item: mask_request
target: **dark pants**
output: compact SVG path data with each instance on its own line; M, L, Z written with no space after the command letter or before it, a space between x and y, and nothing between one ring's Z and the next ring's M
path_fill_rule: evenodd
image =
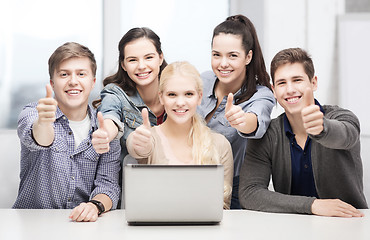
M232 193L231 204L230 209L241 209L241 207L239 201L239 176L235 176L233 179L233 186Z

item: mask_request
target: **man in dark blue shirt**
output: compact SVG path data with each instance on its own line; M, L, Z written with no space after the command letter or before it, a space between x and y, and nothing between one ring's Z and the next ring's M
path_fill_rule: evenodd
M317 88L317 78L314 74L314 68L312 60L304 50L297 48L283 50L276 54L271 64L271 75L273 82L273 89L275 97L285 112L272 121L268 129L262 139L249 141L247 148L245 160L240 172L240 185L239 194L241 206L248 209L272 212L303 213L327 216L352 217L360 217L364 214L355 208L368 208L363 191L363 174L360 150L360 126L357 118L351 111L335 106L325 105L321 106L318 101L314 99L313 93ZM275 192L267 189L271 175Z

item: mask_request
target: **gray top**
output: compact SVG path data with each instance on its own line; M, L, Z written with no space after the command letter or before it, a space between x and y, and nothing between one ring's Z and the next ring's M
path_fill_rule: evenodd
M230 125L228 121L225 117L225 107L227 100L227 96L225 96L219 106L210 120L207 124L211 129L225 136L231 144L234 160L234 176L239 176L240 169L245 156L245 151L248 138L261 138L267 129L271 119L270 120L271 111L275 104L275 99L271 90L264 86L257 85L257 92L248 100L239 104L238 105L246 112L251 112L257 115L258 121L258 126L256 131L250 134L244 134L238 131ZM217 77L211 70L201 75L204 84L203 89L203 98L201 104L197 109L199 114L204 118L211 112L214 110L217 104L217 99L214 93L214 88L216 83ZM240 95L240 90L233 95Z
M312 140L311 154L313 173L319 199L331 199L338 198L360 209L368 208L363 191L363 172L360 151L360 127L359 120L351 111L334 106L325 105L323 108L325 112L324 117L324 131L316 136L309 136ZM311 214L311 206L315 198L311 197L290 195L291 189L291 159L289 141L284 129L284 113L277 118L272 120L267 132L262 139L249 141L247 148L245 161L241 169L239 194L241 206L247 209L270 212L293 213L306 213ZM271 174L275 192L267 190Z

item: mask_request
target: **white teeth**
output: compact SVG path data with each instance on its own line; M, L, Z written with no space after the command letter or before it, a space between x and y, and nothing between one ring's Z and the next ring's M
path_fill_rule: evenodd
M219 71L223 74L228 74L232 71Z
M149 75L149 73L142 73L138 74L139 77L143 77Z
M289 102L295 102L300 98L298 97L294 97L296 98L290 98L286 100Z
M78 94L81 92L77 90L71 90L67 92L70 94Z
M179 113L183 113L187 111L185 110L174 110Z

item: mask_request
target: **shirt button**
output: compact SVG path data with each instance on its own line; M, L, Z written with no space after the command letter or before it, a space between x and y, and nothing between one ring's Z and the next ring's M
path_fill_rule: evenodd
M72 132L67 133L70 135L72 135Z
M75 180L75 177L73 176L70 178L73 180Z
M216 119L217 116L215 115L214 114L213 119Z
M70 202L71 202L71 198L68 198L67 201Z
M308 167L307 163L306 165L305 163L304 168L307 169Z
M71 154L70 158L73 159L73 156Z

